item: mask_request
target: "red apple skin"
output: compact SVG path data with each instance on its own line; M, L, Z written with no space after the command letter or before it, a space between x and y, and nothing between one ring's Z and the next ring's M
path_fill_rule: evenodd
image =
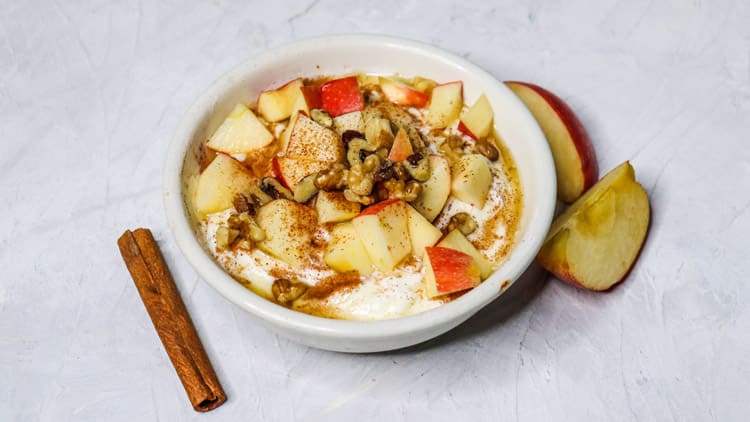
M477 140L477 137L464 125L463 121L459 120L459 123L457 129L460 132L470 137L475 140Z
M403 162L408 157L414 153L411 143L406 134L403 130L399 130L399 132L396 137L389 153L388 159L395 162Z
M279 180L279 181L282 185L288 189L290 189L289 185L283 176L277 156L274 156L272 160L272 172L274 177Z
M381 84L381 88L385 93L389 100L399 105L411 106L419 108L425 107L429 101L429 96L426 94L394 81L388 81L387 83Z
M435 278L437 293L451 293L476 287L480 283L479 271L472 257L462 252L453 249L441 247L426 247L425 251L428 256Z
M549 91L537 85L531 83L516 81L506 81L505 84L515 84L524 86L537 92L553 109L561 119L566 128L571 136L581 161L581 165L584 177L584 186L582 194L597 182L599 178L599 171L597 162L594 153L594 149L587 132L584 127L570 107L561 99L557 96Z
M302 92L308 107L310 110L323 108L321 99L320 90L320 86L304 86L300 88Z
M398 199L388 199L372 205L362 210L358 216L372 215L376 214L387 207L402 200Z
M333 117L356 111L361 111L364 107L364 102L356 76L332 80L320 86L320 93L322 108L329 112Z

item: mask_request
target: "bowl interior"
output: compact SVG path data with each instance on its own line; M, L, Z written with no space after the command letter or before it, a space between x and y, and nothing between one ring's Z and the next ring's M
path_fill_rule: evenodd
M466 318L498 296L527 268L541 245L551 220L555 202L555 174L552 160L545 138L531 115L510 90L492 76L462 58L427 45L405 40L385 37L360 35L314 39L275 49L242 64L220 79L194 104L179 127L169 151L165 171L165 201L169 223L184 254L204 279L229 299L273 325L282 325L291 329L310 330L325 336L377 336L403 334L453 319ZM329 320L289 310L262 299L238 284L218 266L200 244L186 206L189 180L198 174L200 145L211 135L237 102L253 103L261 91L284 83L294 78L321 75L338 75L352 72L422 76L441 82L463 80L465 101L471 105L483 92L487 95L495 113L495 127L513 156L517 166L523 193L522 215L516 242L510 254L497 272L471 292L454 301L424 313L389 321L367 322Z

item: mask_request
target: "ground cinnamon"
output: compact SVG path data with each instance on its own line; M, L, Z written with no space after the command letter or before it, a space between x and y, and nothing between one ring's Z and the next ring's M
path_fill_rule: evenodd
M149 230L141 228L133 231L128 230L117 241L122 256L157 332L195 410L203 412L214 409L226 401L226 396L204 349L156 242Z

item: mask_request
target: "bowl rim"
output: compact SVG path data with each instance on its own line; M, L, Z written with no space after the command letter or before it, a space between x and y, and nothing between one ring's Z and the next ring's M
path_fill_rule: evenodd
M497 298L509 288L531 264L545 238L553 217L556 201L556 177L552 155L544 135L536 121L520 100L513 95L526 120L524 124L531 125L533 149L532 153L539 162L539 168L546 173L539 176L550 182L540 186L538 205L534 209L525 211L530 219L526 234L517 240L508 259L492 275L471 291L452 301L421 313L390 319L370 321L330 319L292 310L265 299L238 283L203 249L191 228L182 193L182 167L198 120L208 104L217 98L237 80L266 64L322 44L329 48L358 44L413 50L461 68L480 80L497 85L499 89L512 93L504 84L482 68L455 54L422 42L393 36L362 34L343 34L310 38L274 47L237 65L214 81L193 103L178 125L168 146L163 173L163 201L168 225L181 252L203 280L231 302L267 323L294 331L325 338L352 339L377 339L385 337L402 337L443 325L462 317L466 318Z

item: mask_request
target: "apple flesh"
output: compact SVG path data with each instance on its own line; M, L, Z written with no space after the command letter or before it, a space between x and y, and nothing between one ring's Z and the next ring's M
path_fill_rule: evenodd
M333 117L356 111L361 111L364 107L364 101L360 90L358 81L356 75L327 82L320 86L320 92L322 108L329 112Z
M380 86L383 93L389 101L395 104L405 106L410 106L420 108L425 107L429 100L429 96L402 83L388 78L381 78L380 82Z
M411 247L413 255L423 256L425 247L434 245L442 236L442 232L432 224L421 214L411 206L407 204L407 214L409 237L411 241Z
M396 137L394 139L393 144L389 152L388 159L395 162L403 162L408 157L414 153L412 145L406 132L403 128L400 128L397 133Z
M196 212L201 216L227 209L233 206L233 199L237 194L247 192L255 183L255 179L241 163L227 155L219 153L204 170L199 176L197 184L194 203Z
M424 256L425 274L425 286L428 297L432 298L473 288L481 282L480 277L480 272L472 257L462 252L453 249L440 247L426 247Z
M635 261L645 240L650 220L650 208L647 194L635 178L634 168L626 161L606 175L554 221L537 259L542 266L560 279L578 287L599 291L607 290L624 279Z
M217 129L213 134L207 143L206 146L215 151L224 152L228 154L245 154L257 149L263 148L272 142L274 137L249 108L243 104L237 104L221 125Z
M373 263L368 254L354 226L350 221L335 225L330 234L331 237L324 254L324 262L333 269L339 272L343 272L355 270L361 275L365 276L371 274L374 268Z
M340 135L349 130L353 130L362 133L365 131L365 125L362 113L361 111L356 111L337 116L333 118L333 129Z
M437 246L448 248L460 251L472 257L480 270L480 275L482 279L486 279L493 271L492 265L476 248L458 229L455 229L450 232L439 242Z
M265 233L265 238L258 243L258 247L263 251L285 262L295 268L303 268L309 264L310 256L312 249L311 242L317 219L314 210L304 205L291 200L283 199L277 199L267 203L258 209L255 218L257 223Z
M342 192L334 191L319 191L315 204L318 218L318 223L323 224L328 223L349 221L360 213L361 206L359 203L348 201Z
M291 158L284 156L278 156L273 158L272 166L274 174L282 184L293 192L295 192L297 186L302 179L311 174L331 168L331 163L321 161L317 161L299 158Z
M560 98L543 88L530 83L510 81L505 83L524 103L537 120L547 139L555 162L558 184L558 198L566 203L572 203L594 184L598 178L598 168L592 144L584 127L569 106Z
M322 109L322 103L321 103L319 87L315 86L302 86L297 95L292 108L292 114L298 111L302 111L309 116L312 109Z
M406 203L400 200L386 200L371 206L362 211L359 215L352 220L354 226L370 258L378 269L384 272L392 271L411 251L411 243L409 235Z
M291 130L286 148L283 155L290 158L304 159L308 160L332 163L342 161L345 155L345 149L341 138L333 131L319 124L309 117L301 113L297 113L293 126Z
M441 211L446 202L451 190L451 169L450 164L446 158L441 155L432 154L428 157L431 172L429 179L422 183L422 188L420 194L411 204L418 211L429 221L433 221Z
M269 122L277 122L289 118L294 110L295 101L303 85L302 79L298 78L293 80L282 86L276 89L262 92L259 96L257 109L260 115Z
M487 159L483 156L479 154L469 154L461 157L454 165L452 170L453 174L451 185L451 192L454 197L461 201L469 204L475 207L482 208L486 200L493 179Z
M426 120L429 125L435 128L443 128L447 127L458 118L463 106L463 89L461 80L436 86L433 88L430 101Z
M494 115L492 108L486 96L483 93L479 98L466 112L461 118L457 129L461 132L476 140L485 139L491 131Z

